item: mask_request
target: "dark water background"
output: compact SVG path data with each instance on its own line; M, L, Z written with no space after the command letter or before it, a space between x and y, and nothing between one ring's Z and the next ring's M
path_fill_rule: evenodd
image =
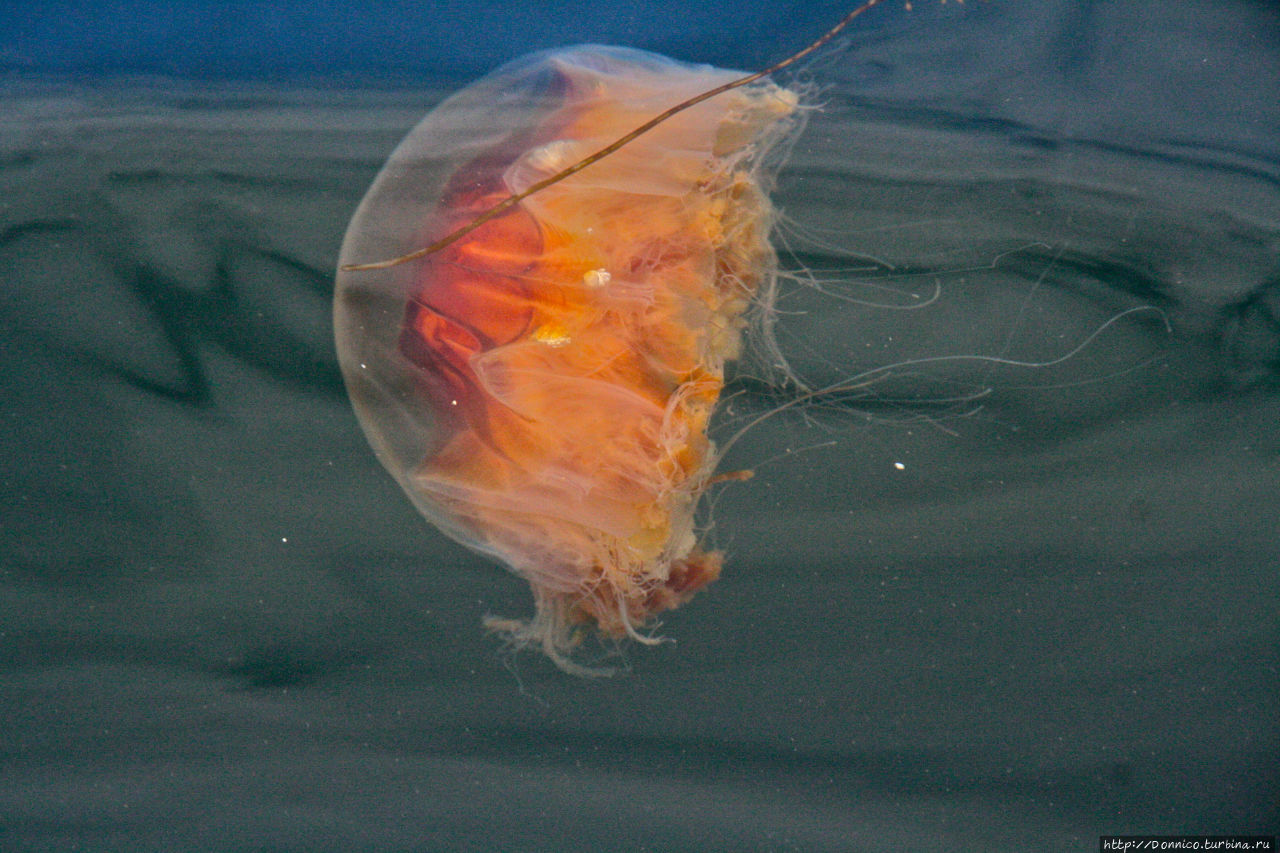
M534 655L507 662L478 626L481 615L530 612L523 584L429 529L371 456L343 394L330 338L331 274L347 219L393 145L447 90L524 51L582 41L616 42L734 66L757 67L818 34L839 9L709 4L674 22L666 4L636 2L536 13L533 7L479 4L344 6L177 5L150 17L133 3L23 5L0 12L0 388L0 849L1095 850L1100 832L1276 832L1280 821L1280 107L1280 16L1270 2L1030 2L881 8L803 71L823 102L778 182L790 265L837 270L824 293L791 288L781 303L780 340L799 370L817 384L911 359L982 355L1054 365L1032 368L961 358L896 369L857 403L781 415L752 430L726 462L759 474L717 496L713 539L730 553L726 576L662 626L678 643L627 652L631 673L608 681L568 678ZM909 312L913 292L938 298Z

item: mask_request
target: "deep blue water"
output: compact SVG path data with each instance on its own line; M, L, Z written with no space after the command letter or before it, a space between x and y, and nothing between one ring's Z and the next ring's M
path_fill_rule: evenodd
M340 3L186 2L154 7L123 0L119 2L25 3L0 9L0 28L7 34L0 60L17 69L98 73L148 73L187 77L256 79L313 75L359 80L436 78L450 74L479 74L517 55L559 45L588 42L636 46L700 62L759 64L792 46L775 41L780 35L815 36L846 12L839 4L771 3L754 0L733 4L687 4L675 14L667 6L634 0L612 3L479 3L450 0L428 4L409 2ZM899 9L868 25L875 30L902 16Z
M313 850L1095 850L1101 832L1275 833L1280 825L1280 199L1280 18L1273 3L994 3L878 8L800 73L821 104L778 179L784 264L824 272L824 290L790 287L780 303L779 341L796 368L815 385L898 364L862 396L781 414L748 433L725 464L758 472L716 496L712 541L729 553L725 577L663 623L674 644L625 650L630 673L606 681L569 678L532 654L509 660L478 625L482 615L529 613L526 587L426 526L371 455L345 397L330 337L333 270L347 220L393 146L443 95L519 53L582 41L625 44L730 66L757 67L816 37L841 9L711 4L673 16L666 4L392 6L32 4L0 10L0 342L0 848L17 850L246 849ZM724 426L779 399L744 371Z

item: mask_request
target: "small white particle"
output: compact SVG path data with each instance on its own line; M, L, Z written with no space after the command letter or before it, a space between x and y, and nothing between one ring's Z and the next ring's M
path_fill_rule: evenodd
M530 151L527 155L527 160L534 168L545 171L558 171L576 159L574 142L570 140L554 140Z
M905 464L901 462L894 462L893 465L897 470L905 470Z

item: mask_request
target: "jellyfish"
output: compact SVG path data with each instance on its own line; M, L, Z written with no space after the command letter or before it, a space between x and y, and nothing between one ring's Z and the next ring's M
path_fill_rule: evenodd
M800 94L767 78L679 62L638 50L588 45L539 53L510 63L441 103L397 147L357 210L343 244L335 301L335 328L340 362L352 403L375 453L424 516L450 537L499 561L530 584L536 612L528 619L488 618L516 647L537 646L567 672L595 672L575 660L575 648L588 633L652 643L655 616L682 604L720 575L725 555L704 547L697 507L711 483L748 474L714 474L721 453L707 433L724 388L726 365L739 357L752 310L769 304L778 261L769 239L775 216L768 196L780 143L799 131L804 115Z

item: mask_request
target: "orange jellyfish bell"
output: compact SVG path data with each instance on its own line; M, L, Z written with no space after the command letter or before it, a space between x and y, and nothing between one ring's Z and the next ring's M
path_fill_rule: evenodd
M797 124L797 95L770 82L754 82L689 106L599 161L515 203L432 255L379 269L343 270L336 285L335 324L341 365L354 407L377 455L428 519L461 543L493 556L531 583L537 610L531 621L487 620L520 645L537 644L564 669L586 671L570 659L582 628L596 626L605 636L635 636L657 613L678 606L720 574L722 554L701 549L695 511L718 458L707 429L723 387L725 364L738 356L749 307L771 295L777 260L768 240L773 219L761 157ZM490 208L592 154L675 105L740 77L737 73L680 63L636 50L583 46L535 55L510 64L447 100L410 133L382 170L351 222L342 250L344 266L402 257L466 225Z

